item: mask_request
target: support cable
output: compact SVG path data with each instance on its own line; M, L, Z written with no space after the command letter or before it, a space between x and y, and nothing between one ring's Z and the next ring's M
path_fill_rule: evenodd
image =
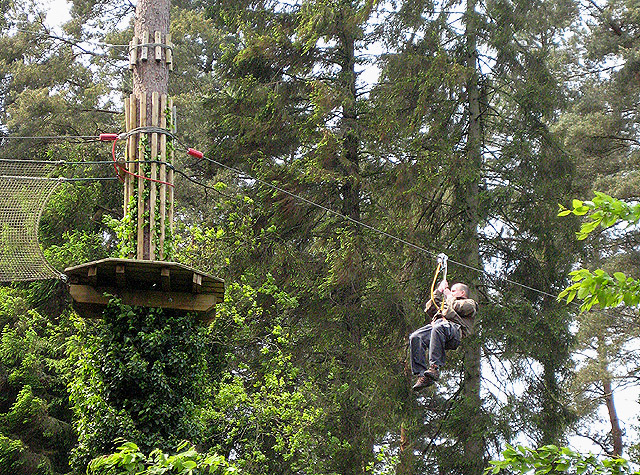
M207 157L201 152L195 149L187 147L180 140L176 140L186 149L186 153L196 158L210 162L235 174L246 179L252 180L326 212L350 222L413 248L437 258L439 256L435 252L407 240L374 227L365 223L301 196L284 189L267 181L261 179L239 169L225 164L212 158ZM496 276L482 269L477 268L449 258L448 261L463 268L482 274L492 279L497 279L528 290L557 300L557 295L552 294L503 277Z
M63 183L66 182L94 181L112 181L118 179L115 177L77 177L73 178L61 177L46 177L24 176L0 175L0 179L20 180L31 181L29 180L38 181L55 181Z
M4 136L0 136L0 142L7 140L48 140L53 141L76 140L82 140L88 142L96 142L100 141L99 136L95 135L87 136L61 135L41 136L20 136L6 135Z

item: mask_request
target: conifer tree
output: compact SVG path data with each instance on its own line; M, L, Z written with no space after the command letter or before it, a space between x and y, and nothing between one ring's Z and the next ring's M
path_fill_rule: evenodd
M586 199L598 191L622 200L637 200L638 167L637 134L638 92L639 88L637 51L640 44L632 33L637 27L637 5L627 2L610 1L603 4L589 3L582 10L583 25L576 32L567 60L567 73L572 76L570 106L559 119L556 128L565 148L575 157L577 190L571 199ZM597 443L608 453L620 455L631 442L623 439L614 401L619 391L634 380L638 365L626 348L639 337L633 322L633 313L605 311L595 307L579 316L575 351L583 351L587 348L596 350L595 358L586 358L577 373L573 388L578 411L588 421L598 420L597 409L603 405L607 408L609 432L605 438L593 433L589 422L577 425L576 431ZM596 226L589 219L577 236L586 243L585 254L580 263L584 269L603 269L609 273L620 272L637 279L636 233L630 228L622 235ZM571 206L569 200L563 200L562 206ZM592 232L584 230L590 221ZM603 202L615 201L607 196Z
M531 358L543 363L542 385L532 379L532 393L540 394L545 420L531 420L541 440L553 441L561 436L569 416L562 408L561 380L567 359L568 317L553 300L554 289L559 289L564 281L562 252L571 240L567 227L555 226L562 232L552 237L538 218L526 218L529 211L548 216L547 223L554 219L555 211L545 200L557 200L570 186L571 166L568 155L561 152L548 129L561 103L560 87L551 74L551 64L545 61L556 49L558 32L569 26L575 10L570 2L547 4L542 13L529 4L493 2L478 6L469 1L465 15L447 9L449 4L438 5L441 9L419 3L404 4L386 28L401 41L396 54L389 57L384 74L391 74L391 67L409 68L418 56L424 64L449 68L452 76L438 76L431 71L424 89L407 90L415 95L412 101L398 104L398 110L408 106L419 125L413 129L423 148L437 153L441 168L451 172L442 181L444 190L458 190L450 196L451 213L439 219L450 234L439 233L440 237L460 236L449 241L449 254L465 256L463 262L476 269L500 255L504 269L500 275L547 293L533 292L516 297L524 289L466 271L459 276L478 283L481 297L481 337L485 350L502 347L508 337L502 330L522 332L518 339L530 338L533 321L521 308L532 306L542 326L539 340L531 351L501 353L502 358L513 357L514 361ZM456 440L469 442L465 454L473 453L473 439L478 433L455 436ZM479 347L466 349L476 354L465 362L465 369L469 371L480 358ZM520 303L515 315L502 307L515 297ZM461 451L441 458L456 464L464 459ZM481 401L476 397L476 402L471 414L479 414L480 403L490 407L489 400ZM449 147L437 147L437 139L446 133ZM505 428L494 424L497 437L509 437L509 430L497 435ZM478 395L478 377L468 379L475 388L470 394ZM467 470L482 470L468 459ZM520 21L521 18L536 17L536 21ZM480 417L472 426L482 428ZM480 449L471 458L477 462ZM553 341L544 339L547 334L552 335ZM454 419L454 428L461 419ZM404 29L404 36L396 34Z

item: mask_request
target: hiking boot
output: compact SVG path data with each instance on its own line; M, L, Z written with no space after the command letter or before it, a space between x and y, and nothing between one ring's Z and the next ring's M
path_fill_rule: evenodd
M434 384L434 380L426 376L420 376L412 387L413 391L418 391Z
M428 370L424 372L424 377L430 378L429 379L433 382L439 380L440 373L439 370L438 366L434 364L432 364Z

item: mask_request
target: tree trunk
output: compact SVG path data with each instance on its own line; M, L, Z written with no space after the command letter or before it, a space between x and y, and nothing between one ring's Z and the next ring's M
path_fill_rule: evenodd
M456 184L457 201L464 206L462 217L464 221L461 238L460 259L464 264L480 269L478 234L479 219L478 214L478 202L482 155L481 146L480 102L479 97L476 34L476 0L468 0L466 10L466 35L467 51L466 66L470 74L470 78L467 84L468 118L467 155ZM482 403L480 395L481 369L481 352L480 341L476 332L465 343L463 392L465 411L469 422L462 431L463 437L465 472L469 475L481 475L484 468L484 450L482 417ZM477 287L476 275L469 275L469 285L474 293Z
M545 387L541 388L542 394L542 403L540 428L541 438L538 442L542 445L555 444L562 438L562 434L566 427L566 421L562 414L563 410L558 401L562 400L556 374L558 367L551 358L544 357L539 360L543 367L542 381Z
M340 161L344 182L341 188L343 214L355 220L361 220L360 198L361 192L361 185L359 177L359 152L360 142L357 125L355 55L355 38L346 35L344 39L344 49L345 53L341 73L346 98L343 104L343 114L341 131L343 136L343 157ZM359 347L361 338L361 332L359 318L361 314L361 305L363 286L365 278L361 261L354 259L355 265L349 280L349 298L346 304L352 309L348 310L350 324L351 340L353 344ZM357 241L352 252L360 253L357 236L358 228L354 227L355 233L353 238Z
M361 220L360 147L356 101L355 43L356 39L348 23L339 24L338 64L340 68L337 83L342 94L341 103L342 115L340 125L340 136L342 144L337 160L336 169L341 177L340 192L342 214L357 221ZM351 239L355 241L351 243L340 243L341 247L348 246L346 250L342 282L336 286L336 300L343 315L348 343L343 349L345 361L348 361L349 367L345 375L361 373L363 363L359 350L362 344L362 297L366 278L360 257L361 247L357 226L345 221L344 226L349 226L353 233ZM341 462L340 473L346 475L363 473L366 469L367 461L366 454L372 451L373 443L363 430L365 404L361 397L362 382L351 380L349 397L341 402L343 414L342 431L350 446L348 454ZM345 11L349 11L352 5L347 0L344 4Z
M601 381L604 393L604 400L608 413L611 426L611 436L613 447L613 456L621 456L623 450L622 433L613 397L612 382L608 368L607 343L604 337L598 337L598 360L601 365L601 371L604 376Z
M138 118L135 122L142 127L160 124L153 124L153 94L157 92L157 97L167 96L169 69L166 59L167 49L155 47L160 43L165 45L170 23L170 0L138 0L134 23L134 36L142 46L136 49L137 60L133 68L133 90ZM138 179L138 211L137 220L141 221L146 216L150 216L148 223L141 227L137 237L137 258L147 260L156 260L155 244L156 224L154 219L157 190L156 184ZM141 162L145 160L144 151L138 143L132 158ZM158 149L155 143L151 146L151 157L146 158L151 161L158 160ZM151 199L142 198L144 187L148 187L147 192L151 194ZM146 175L141 164L137 168L138 174ZM125 214L129 205L127 199L129 194L125 193ZM152 143L152 134L147 133L148 143ZM154 163L152 175L157 174ZM158 139L158 134L154 134L156 143ZM128 175L127 180L133 180Z
M150 93L155 92L162 94L167 94L168 86L169 69L163 61L154 61L154 47L148 49L149 58L145 61L139 61L133 71L133 93L140 98L144 94L148 95L147 106L147 117L151 117L151 106ZM144 38L146 32L149 36L149 42L154 44L154 32L159 31L164 39L169 31L170 19L170 0L138 0L136 8L134 27L134 35L138 38Z
M611 433L613 445L613 456L621 456L623 448L622 441L622 434L613 397L611 380L608 378L602 381L605 395L605 401L608 412L611 425Z

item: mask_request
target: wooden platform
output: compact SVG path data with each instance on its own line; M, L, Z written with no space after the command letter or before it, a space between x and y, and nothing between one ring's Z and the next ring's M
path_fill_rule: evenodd
M213 318L216 304L224 299L224 280L175 262L109 258L64 269L68 279L69 290L74 302L74 306L81 316L99 318L108 301L104 294L116 295L124 304L137 306L170 309L187 312L195 312L205 321L209 321Z

